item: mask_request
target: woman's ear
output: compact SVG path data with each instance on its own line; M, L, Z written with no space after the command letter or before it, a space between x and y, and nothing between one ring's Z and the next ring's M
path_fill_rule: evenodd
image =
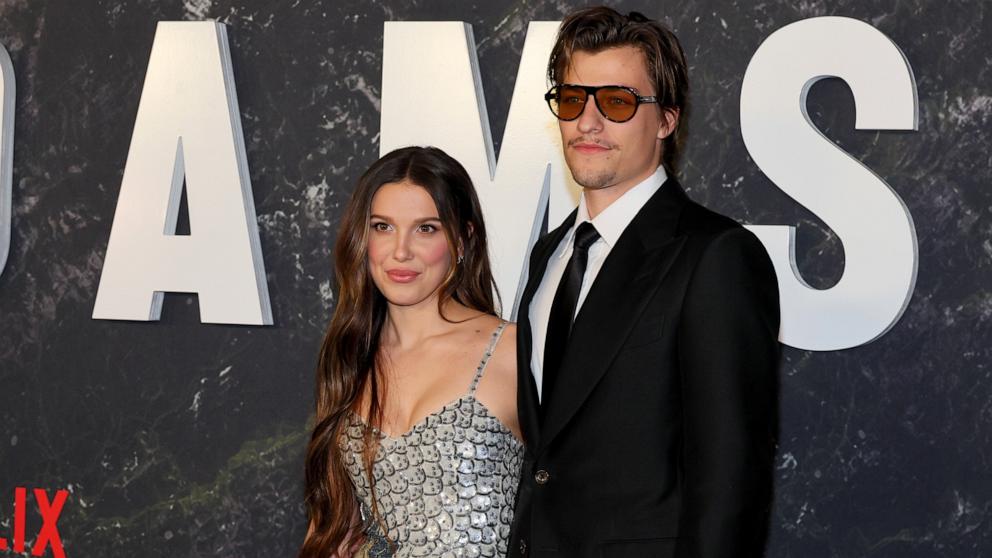
M465 243L460 239L459 239L457 251L457 263L461 264L464 260L465 247ZM471 238L474 234L474 226L472 222L467 223L468 236Z

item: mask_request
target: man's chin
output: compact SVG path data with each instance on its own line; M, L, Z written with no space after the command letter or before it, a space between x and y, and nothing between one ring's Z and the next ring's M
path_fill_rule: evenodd
M615 177L615 173L607 171L602 171L580 170L572 172L573 178L577 184L587 189L601 189L609 187L614 183Z

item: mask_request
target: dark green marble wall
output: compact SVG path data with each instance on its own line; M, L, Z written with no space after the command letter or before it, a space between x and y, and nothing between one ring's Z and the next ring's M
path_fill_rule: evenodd
M556 20L581 2L285 1L7 0L0 2L0 41L11 54L17 79L12 241L10 257L0 279L0 537L11 538L14 487L66 488L71 492L58 526L69 556L292 556L303 535L302 471L316 350L334 302L329 255L339 215L357 176L377 156L384 20L461 20L473 25L495 141L499 145L526 26L530 20ZM992 154L992 16L988 2L884 1L729 2L689 0L681 2L622 1L615 5L664 19L676 29L690 57L694 100L683 180L693 197L746 223L798 223L799 266L813 285L830 286L842 272L843 248L828 227L773 187L751 163L739 134L739 84L751 55L766 35L795 20L822 15L846 15L871 23L899 45L914 69L919 89L920 129L915 133L853 132L854 103L846 86L833 79L817 84L810 96L811 117L822 130L886 180L914 214L921 258L916 291L902 320L883 338L856 349L823 354L786 349L782 372L782 434L769 556L784 558L974 558L992 550L992 349ZM90 318L156 21L218 19L228 29L275 326L266 328L200 325L195 295L167 294L161 323L96 322ZM30 516L29 539L40 523Z

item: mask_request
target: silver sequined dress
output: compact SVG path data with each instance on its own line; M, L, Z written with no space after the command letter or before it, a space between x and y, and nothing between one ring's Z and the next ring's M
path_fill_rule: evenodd
M380 444L373 467L378 509L390 539L397 544L394 557L503 557L506 553L524 445L475 397L476 388L506 323L502 321L493 335L466 394L426 417L405 434L394 437L377 432ZM371 506L369 483L362 462L364 422L353 413L342 442L344 462L362 503L363 515L367 517Z

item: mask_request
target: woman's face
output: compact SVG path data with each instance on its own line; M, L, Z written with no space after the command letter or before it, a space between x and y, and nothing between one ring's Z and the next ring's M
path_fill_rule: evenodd
M428 192L414 183L405 180L400 182L383 184L372 199L369 223L368 260L369 269L375 285L392 305L411 306L433 300L438 289L448 275L452 263L448 240L442 227L437 208Z

